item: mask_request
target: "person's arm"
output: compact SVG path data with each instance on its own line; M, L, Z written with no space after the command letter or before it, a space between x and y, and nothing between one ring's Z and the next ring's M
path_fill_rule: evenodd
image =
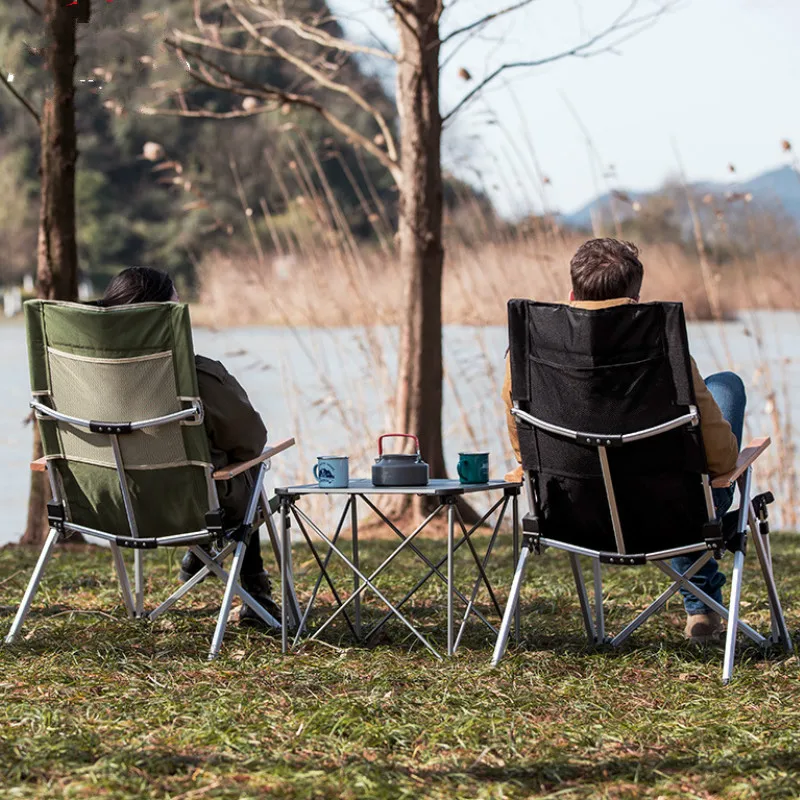
M506 420L509 438L517 462L521 465L521 457L516 419L511 412L512 407L513 409L510 356L506 356L505 378L502 390L502 395L506 410ZM504 476L507 481L511 481L518 482L522 480L522 471L521 466Z
M695 362L691 358L692 375L695 394L700 417L700 422L710 477L727 473L735 468L739 451L737 442L731 428L704 382Z
M260 455L267 441L267 431L259 414L252 406L244 389L232 375L218 362L199 356L196 361L199 390L204 408L206 429L213 449L225 452L229 463L248 461Z

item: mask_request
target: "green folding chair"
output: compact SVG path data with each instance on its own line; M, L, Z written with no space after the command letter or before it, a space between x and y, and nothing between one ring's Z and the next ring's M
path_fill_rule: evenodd
M188 306L175 303L153 303L105 308L82 304L35 300L25 304L32 403L42 439L44 457L30 466L47 473L53 497L47 508L50 531L5 643L13 643L27 616L45 568L59 538L70 533L108 542L128 616L155 620L211 573L224 581L225 591L209 655L212 660L220 651L234 595L238 596L270 626L279 629L280 623L242 588L239 578L244 550L262 522L266 524L277 563L281 566L281 549L263 482L271 457L294 445L294 438L266 448L258 458L216 471L211 461L197 379ZM145 613L143 550L188 545L205 566L158 607ZM220 507L216 484L249 470L258 471L242 525L230 528ZM132 592L121 548L134 550L134 587ZM290 579L288 615L296 624L300 617ZM229 556L233 557L228 570L222 565Z

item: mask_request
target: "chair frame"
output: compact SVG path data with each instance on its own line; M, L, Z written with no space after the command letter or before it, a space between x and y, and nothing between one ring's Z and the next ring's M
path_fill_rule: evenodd
M131 422L103 422L67 416L34 399L30 404L38 418L52 419L100 435L107 435L110 440L130 534L123 536L69 522L54 469L46 457L31 463L32 471L47 471L52 495L48 508L50 530L5 642L12 645L27 617L45 569L60 538L71 532L109 543L124 605L130 618L156 620L211 573L225 582L223 598L208 658L213 660L220 652L234 596L238 596L269 626L277 630L282 625L241 586L240 575L244 551L250 538L259 528L259 505L280 572L284 574L281 544L273 520L263 482L272 457L293 446L296 440L288 439L267 448L252 461L229 465L216 472L210 465L205 469L209 504L205 528L197 531L158 537L142 537L139 532L129 491L119 437L135 431L179 422L203 424L203 408L199 401L178 412L156 418ZM144 609L144 569L143 550L187 546L204 564L201 570L157 607L147 614ZM242 524L234 530L224 530L216 481L228 480L257 466L258 472ZM134 582L133 593L121 548L134 549ZM295 625L299 620L299 608L294 590L290 587L288 607L282 613L289 613ZM221 548L213 557L207 554L200 545L215 543ZM230 569L226 571L222 564L230 554L232 558ZM292 588L291 566L286 564Z
M734 666L737 632L741 631L762 648L780 643L788 653L793 649L774 579L765 501L751 495L753 464L771 443L768 438L755 440L741 452L735 470L711 481L706 473L701 476L709 523L715 525L715 511L711 489L737 485L740 501L736 533L732 540L724 543L721 534L692 545L649 553L629 554L626 550L608 461L607 448L654 437L684 426L700 425L699 411L691 405L687 413L655 427L620 435L611 435L579 432L543 421L521 410L515 402L512 414L520 420L540 430L597 448L617 549L615 554L581 547L540 535L535 501L530 473L525 472L524 481L530 512L523 521L523 544L513 579L505 612L492 657L492 666L496 665L505 653L511 624L518 607L521 588L529 555L549 546L569 553L585 629L590 644L606 643L617 647L651 616L661 609L680 588L684 588L728 621L722 678L725 685L731 680ZM602 563L631 566L652 563L673 580L672 584L616 636L606 637L602 592ZM744 561L748 529L752 538L766 587L770 610L771 634L766 638L741 620L739 612ZM723 549L730 549L734 555L730 602L728 609L715 601L689 579L716 553L719 557ZM594 592L594 620L579 559L583 555L592 559ZM699 558L683 575L673 569L666 559L698 552Z

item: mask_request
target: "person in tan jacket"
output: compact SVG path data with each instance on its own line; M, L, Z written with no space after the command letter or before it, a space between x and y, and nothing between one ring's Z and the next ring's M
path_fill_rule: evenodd
M638 302L644 275L644 271L636 245L611 239L591 239L580 247L571 261L572 290L569 299L570 306L590 310ZM727 473L735 468L741 442L746 401L744 384L739 376L730 372L715 373L704 380L692 358L692 376L710 477ZM700 642L715 637L721 630L720 616L682 589L687 614L686 637ZM721 589L726 580L713 557L691 580L718 602L722 602ZM507 356L504 383L502 393L510 442L518 464L521 459L516 421L511 413L512 403L510 361ZM733 500L733 489L713 489L716 512L719 517L728 510ZM673 559L673 567L682 573L690 568L697 557L684 556ZM507 480L522 481L523 470L521 465L506 476Z
M244 389L221 363L197 354L195 360L199 392L204 408L204 425L209 439L211 459L215 469L221 469L229 464L248 461L261 455L267 439L267 431L259 414L252 406ZM132 267L121 272L111 282L99 304L106 307L148 302L180 302L172 280L165 272L147 267ZM250 538L243 557L241 577L242 586L274 617L280 621L280 609L272 598L271 582L262 562L259 536L257 530ZM218 484L218 494L226 525L234 527L244 520L257 469ZM181 561L180 577L185 582L202 569L204 563L189 550ZM260 618L248 605L243 605L239 617L239 622L259 626L264 625Z

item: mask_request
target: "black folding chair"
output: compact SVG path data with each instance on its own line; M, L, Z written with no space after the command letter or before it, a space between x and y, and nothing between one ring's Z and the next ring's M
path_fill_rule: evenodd
M766 511L772 495L751 496L752 464L769 444L769 439L758 439L742 451L735 471L715 479L712 486L738 486L740 507L733 526L716 519L692 379L683 307L674 303L633 304L593 310L516 299L509 302L509 334L513 401L530 512L523 518L523 545L491 663L497 664L504 654L529 555L549 546L569 552L588 641L618 646L682 587L728 620L722 682L728 683L732 675L738 630L761 646L779 642L789 652L792 646L774 581ZM655 563L674 583L618 634L606 640L603 609L601 564L632 566ZM748 526L764 578L771 615L771 634L767 639L738 618ZM726 549L734 554L729 609L716 602L689 579L715 554L719 558ZM579 559L580 555L593 559L595 615L590 607ZM682 575L668 563L672 557L697 553L699 559Z

